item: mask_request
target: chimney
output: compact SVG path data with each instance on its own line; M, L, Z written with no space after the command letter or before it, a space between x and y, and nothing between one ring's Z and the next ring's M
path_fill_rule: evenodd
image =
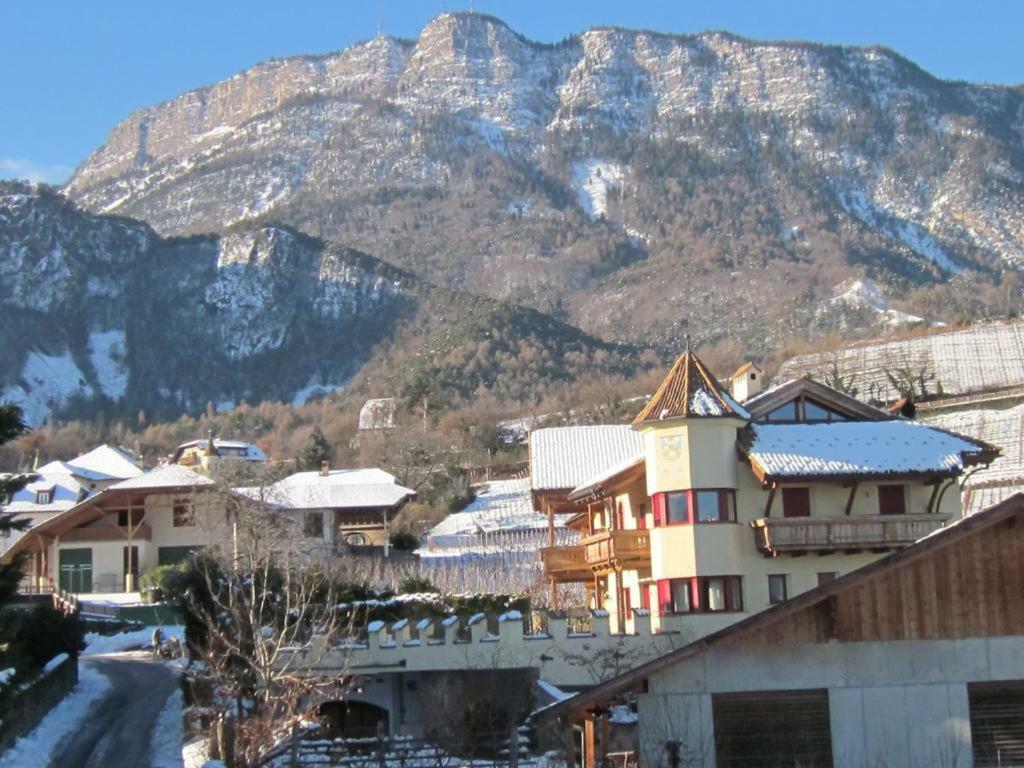
M760 393L763 388L763 371L755 363L747 362L735 371L730 378L732 395L735 400L741 403Z
M214 435L213 430L209 430L207 436L206 456L217 456L216 451L214 443Z
M331 468L330 461L325 459L321 461L320 475L325 477L329 475Z

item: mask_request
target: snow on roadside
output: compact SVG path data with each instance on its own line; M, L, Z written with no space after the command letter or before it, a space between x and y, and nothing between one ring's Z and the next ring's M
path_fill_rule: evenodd
M204 737L197 737L182 746L181 752L184 765L184 768L203 768L210 765L213 761L209 761L209 740Z
M183 768L182 738L183 696L180 687L169 696L164 707L158 716L150 737L151 763L151 768Z
M89 715L95 701L105 694L111 686L109 679L97 670L82 664L79 668L79 681L73 690L43 718L31 732L18 740L12 748L0 755L0 768L22 768L26 766L48 765L57 744L66 736L77 729Z
M95 633L87 633L85 637L86 647L83 653L90 655L107 654L152 647L152 635L155 627L151 626L138 630L111 635L103 635ZM180 626L161 626L165 640L176 637L184 643L184 627Z

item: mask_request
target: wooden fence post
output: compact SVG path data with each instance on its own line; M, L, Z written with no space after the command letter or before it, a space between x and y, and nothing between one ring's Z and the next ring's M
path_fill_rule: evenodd
M237 768L236 762L235 745L235 723L234 718L229 711L223 717L221 724L221 744L222 760L227 768Z

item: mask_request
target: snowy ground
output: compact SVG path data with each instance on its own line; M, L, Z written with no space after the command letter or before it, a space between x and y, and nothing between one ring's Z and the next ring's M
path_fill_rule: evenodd
M51 761L53 750L63 737L74 731L89 714L94 703L104 696L111 686L107 677L96 670L86 667L80 667L78 684L68 696L49 712L36 728L26 736L17 740L16 744L9 750L0 755L0 768L26 768L30 766L45 766Z
M183 762L182 737L182 723L183 695L180 689L171 694L159 716L150 737L150 742L152 751L151 768L182 768Z

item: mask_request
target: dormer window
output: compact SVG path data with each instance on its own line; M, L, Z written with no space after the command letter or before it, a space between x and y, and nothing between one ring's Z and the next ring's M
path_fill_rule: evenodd
M36 492L36 503L41 505L50 504L52 500L53 494L52 488L45 490Z

